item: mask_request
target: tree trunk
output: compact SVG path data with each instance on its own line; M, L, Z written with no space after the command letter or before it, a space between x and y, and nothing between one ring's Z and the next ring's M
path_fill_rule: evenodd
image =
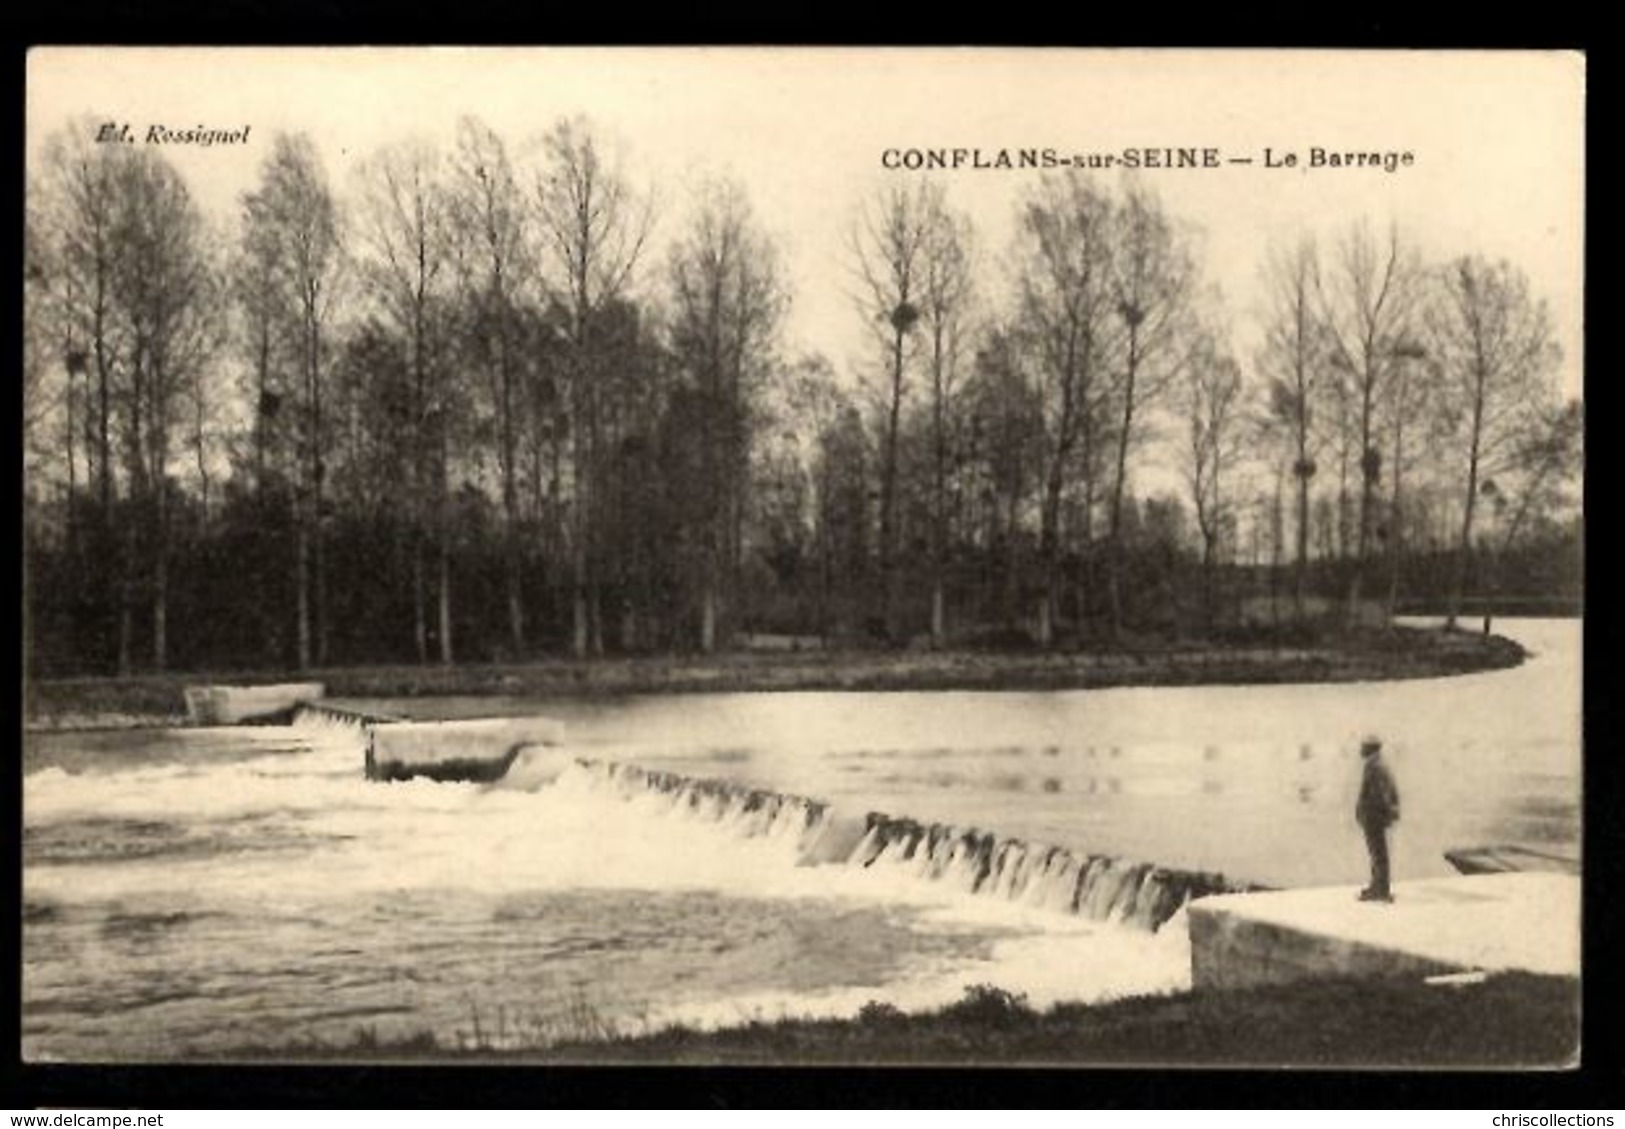
M595 577L589 589L588 611L589 615L590 645L591 654L595 657L602 657L604 653L604 643L602 601L602 594Z
M708 576L702 591L701 602L700 646L701 653L708 654L714 653L716 641L716 595L714 583Z
M413 539L411 569L412 579L412 597L414 621L414 640L418 662L425 665L429 663L428 627L425 606L427 596L424 560L424 539L420 529L413 532Z
M888 639L896 636L896 625L893 621L895 596L895 568L897 445L900 419L904 335L899 327L894 333L891 387L882 478L880 546L882 600L882 619Z
M501 401L502 487L505 525L504 538L506 593L510 641L516 659L523 654L525 647L525 633L522 588L523 567L519 532L518 459L518 443L515 435L512 381L504 342L498 338L498 360Z
M1107 560L1107 582L1110 632L1114 640L1120 634L1122 614L1119 576L1121 549L1121 516L1126 477L1126 460L1132 409L1125 411L1124 427L1118 442L1115 476L1113 486Z
M572 654L578 659L587 657L590 643L590 631L588 602L589 570L587 538L591 527L587 510L589 490L587 479L587 460L581 433L582 413L578 410L575 429L572 433L575 501L574 542L572 549L573 583L573 621Z
M329 621L326 558L326 541L319 515L320 503L318 499L317 515L312 528L316 638L316 661L318 666L324 666L328 663L330 633Z
M310 550L308 532L305 515L301 513L297 516L296 549L296 619L297 667L302 672L311 668L311 635L309 585L309 562Z
M1337 555L1340 562L1345 562L1349 556L1349 523L1348 512L1349 508L1348 477L1348 444L1345 439L1339 446L1339 478L1336 508L1337 532Z
M303 637L301 667L308 668L311 660L311 614L314 614L314 641L316 662L325 664L328 636L325 573L325 548L321 525L324 469L322 453L323 430L320 379L320 331L316 311L316 294L314 285L308 285L306 298L307 352L306 360L310 431L308 437L308 495L302 540L303 564L313 572L302 622Z
M268 441L265 411L267 403L269 364L269 330L267 324L261 330L256 368L258 399L255 409L254 450L255 488L262 502L264 497L266 473L266 452Z
M1295 620L1301 624L1306 619L1306 601L1309 549L1310 495L1310 477L1307 473L1306 448L1300 432L1297 501L1296 555L1294 585L1294 606Z
M619 635L619 645L623 654L631 654L639 648L639 622L636 608L629 599L622 603L621 609Z
M573 616L572 655L577 658L585 658L588 651L588 622L586 593L579 568L573 590L572 604Z
M1476 374L1475 390L1469 448L1469 468L1461 531L1457 554L1456 566L1449 600L1446 628L1451 629L1456 626L1463 600L1477 494L1484 400L1483 391L1485 376L1481 363Z
M97 369L99 413L97 423L98 469L98 484L104 523L111 520L112 492L110 410L110 368L105 339L103 281L105 267L98 261L97 280L97 296L93 327L93 343Z
M521 658L525 652L525 626L522 595L522 565L516 543L509 548L507 567L507 604L510 639L514 660Z
M1065 450L1056 453L1046 482L1041 514L1040 543L1041 568L1043 573L1043 583L1039 606L1037 641L1040 646L1047 649L1053 644L1057 597L1059 522Z
M118 633L117 672L120 677L128 677L132 672L132 660L131 655L133 628L131 607L129 597L121 592L118 616Z
M161 477L158 486L157 509L154 534L156 540L154 568L153 617L153 657L154 669L163 672L167 665L168 523L167 490Z
M1004 535L1005 553L1004 598L1006 623L1012 627L1018 626L1021 583L1017 537L1019 528L1019 511L1017 498L1013 493L1007 500Z
M1374 505L1376 479L1367 460L1372 447L1371 436L1373 378L1368 376L1364 383L1360 422L1360 495L1354 566L1348 587L1345 626L1351 629L1359 624L1364 576L1366 569L1372 510Z
M1111 634L1114 639L1120 635L1122 618L1119 574L1121 565L1121 513L1126 480L1126 464L1135 407L1135 387L1138 359L1138 322L1130 325L1128 357L1124 395L1123 425L1118 439L1111 509L1107 566L1108 578L1108 594Z
M1205 530L1202 534L1203 545L1202 566L1202 600L1204 632L1211 637L1215 625L1214 574L1215 544L1216 537Z
M439 551L438 616L440 663L449 666L454 662L451 587L451 560L449 531L446 527L449 523L443 520Z
M932 540L931 639L934 647L942 647L945 638L944 578L948 540L948 518L946 502L946 483L945 366L942 322L939 316L933 321L933 395L932 414L933 436L933 519Z
M121 677L128 676L133 672L133 608L138 580L137 569L137 516L132 512L126 516L123 558L118 589L119 594L117 672ZM132 489L132 504L136 492Z
M1391 471L1392 483L1388 529L1390 566L1386 608L1390 627L1396 614L1399 594L1403 546L1403 524L1401 460L1403 456L1403 402L1396 404L1394 438L1394 459Z

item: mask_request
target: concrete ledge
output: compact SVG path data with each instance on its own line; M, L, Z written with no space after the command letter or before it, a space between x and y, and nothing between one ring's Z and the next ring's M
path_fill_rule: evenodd
M563 724L547 718L492 718L446 721L384 723L369 726L366 771L367 779L386 781L423 777L439 781L488 782L502 777L525 747L555 745L562 741Z
M1397 884L1394 904L1358 902L1358 887L1333 887L1218 896L1196 900L1189 907L1193 986L1199 989L1225 989L1339 976L1411 975L1428 976L1471 970L1511 970L1578 976L1580 961L1580 890L1578 877L1549 873L1512 873L1422 880Z
M325 694L324 684L316 682L235 686L226 685L187 687L184 691L189 720L196 725L231 725L290 714L298 704L320 700Z

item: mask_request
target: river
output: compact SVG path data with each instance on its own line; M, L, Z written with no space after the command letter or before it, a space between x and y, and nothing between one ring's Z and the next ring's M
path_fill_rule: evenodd
M533 780L524 761L499 785L364 782L359 735L342 726L30 735L24 782L24 1053L32 1060L170 1060L431 1032L442 1045L520 1046L679 1021L707 1024L782 1014L848 1014L870 999L923 1008L955 999L967 985L991 982L1044 1002L1180 990L1190 977L1182 918L1154 933L966 893L878 868L800 865L794 846L624 798L581 774ZM570 753L816 797L849 814L877 810L1276 886L1362 882L1364 849L1351 820L1361 735L1381 735L1404 798L1393 850L1398 879L1450 873L1444 849L1510 842L1578 854L1582 784L1579 621L1503 619L1499 627L1534 654L1516 669L1443 679L1335 685L1125 689L1064 692L822 693L695 695L542 703L483 698L348 703L433 717L535 711L564 719Z

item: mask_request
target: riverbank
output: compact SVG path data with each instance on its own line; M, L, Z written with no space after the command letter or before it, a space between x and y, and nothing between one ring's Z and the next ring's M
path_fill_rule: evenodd
M906 651L816 651L538 661L526 663L326 668L298 676L324 682L329 696L368 699L431 696L499 696L543 699L659 694L789 691L1051 690L1120 687L1349 682L1438 677L1517 666L1527 655L1519 644L1501 636L1399 626L1388 630L1353 633L1310 645L1281 646L1150 643L1079 652ZM25 688L25 723L29 729L120 728L184 724L186 685L282 682L296 676L284 671L193 673L31 681Z
M582 1015L574 1018L590 1035L542 1046L502 1046L503 1034L488 1024L449 1043L426 1033L390 1041L362 1029L350 1044L249 1047L218 1056L227 1061L470 1061L488 1063L728 1065L1010 1065L1240 1067L1564 1067L1578 1062L1580 987L1572 978L1511 972L1473 983L1434 986L1412 978L1315 982L1248 990L1132 998L1101 1005L1062 1004L1041 1013L998 988L972 987L961 1001L934 1012L912 1016L873 1002L850 1019L760 1021L710 1032L681 1027L627 1036Z

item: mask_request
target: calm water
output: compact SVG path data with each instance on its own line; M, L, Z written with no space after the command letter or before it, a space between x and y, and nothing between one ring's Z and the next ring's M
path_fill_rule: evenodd
M362 782L356 734L313 728L49 736L33 739L25 760L24 1048L31 1059L175 1058L245 1046L433 1031L444 1042L537 1042L610 1024L624 1030L674 1019L719 1023L755 1015L849 1012L870 998L923 1007L956 997L967 983L998 982L1042 1001L1177 989L1189 980L1182 921L1155 935L953 893L937 884L852 868L799 866L786 844L747 839L597 790L578 778L545 785L519 766L505 786ZM1515 671L1407 683L1027 693L713 695L571 703L412 701L425 715L539 711L566 719L571 751L827 798L841 811L883 810L1280 885L1363 881L1364 853L1351 819L1361 733L1381 733L1404 796L1394 855L1399 878L1450 873L1443 849L1506 841L1577 851L1581 781L1578 622L1502 621L1536 656Z

